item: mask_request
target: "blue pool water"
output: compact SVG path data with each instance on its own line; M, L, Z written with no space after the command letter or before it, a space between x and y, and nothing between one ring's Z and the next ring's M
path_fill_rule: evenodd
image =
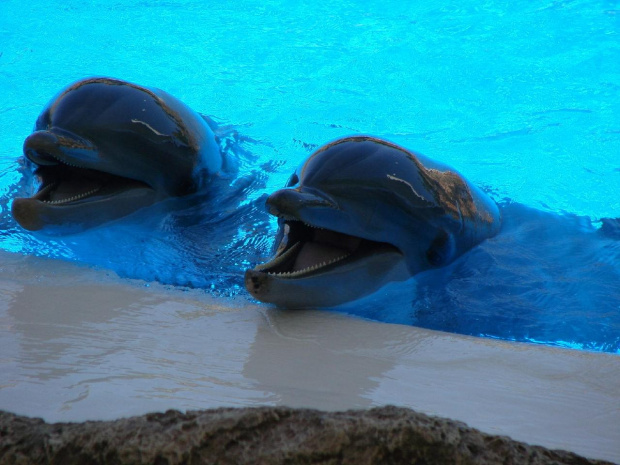
M18 254L39 255L89 264L116 272L119 276L200 288L223 298L247 299L241 280L244 269L269 255L275 225L262 208L264 195L283 185L294 168L315 148L338 136L367 133L386 138L457 168L468 179L485 188L502 207L504 226L501 234L481 245L450 266L386 288L368 298L339 309L361 317L466 334L620 353L620 242L617 232L600 230L602 218L620 218L620 5L615 1L478 2L347 2L194 2L190 1L52 2L9 0L0 3L0 236L0 248ZM163 89L219 122L222 148L240 159L240 174L219 189L182 201L167 202L103 228L69 236L35 236L20 229L9 215L12 197L31 188L20 168L21 145L46 102L67 83L91 75L105 75Z

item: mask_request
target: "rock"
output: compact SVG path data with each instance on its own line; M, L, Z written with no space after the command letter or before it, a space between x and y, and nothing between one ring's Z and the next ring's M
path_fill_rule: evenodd
M543 464L568 465L603 464L607 462L586 459L569 452L551 450L514 441L508 438L482 433L460 422L432 417L408 409L388 406L368 410L337 412L271 407L234 409L230 408L182 413L174 410L105 422L63 423L49 424L40 419L28 418L0 411L0 464L168 464L401 464Z

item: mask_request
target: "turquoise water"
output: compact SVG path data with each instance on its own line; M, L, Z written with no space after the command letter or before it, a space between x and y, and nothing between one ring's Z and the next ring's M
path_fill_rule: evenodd
M448 268L387 288L370 298L340 309L362 317L473 335L620 353L620 240L598 230L601 218L620 218L620 4L616 2L514 2L508 6L497 2L419 2L412 6L394 2L130 2L24 2L13 0L0 2L0 218L0 248L15 253L46 256L86 263L117 272L120 276L202 288L223 298L246 299L241 279L244 268L268 256L275 226L262 209L262 196L282 186L294 168L315 148L336 137L363 132L383 137L457 168L469 180L484 187L503 206L504 230ZM101 74L163 89L219 122L223 148L240 158L240 173L226 188L191 198L189 203L169 202L107 227L67 237L34 236L19 229L9 216L10 199L30 186L20 170L21 145L46 102L64 86L78 78Z

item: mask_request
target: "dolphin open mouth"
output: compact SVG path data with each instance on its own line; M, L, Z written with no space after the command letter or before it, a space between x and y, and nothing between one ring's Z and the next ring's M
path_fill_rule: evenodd
M79 154L72 154L70 150L64 150L49 133L39 132L27 139L24 149L25 158L35 166L34 174L40 182L37 192L31 197L14 199L12 207L12 215L23 228L34 231L53 225L64 225L97 223L99 218L114 218L129 214L139 207L153 203L156 196L155 189L141 181L94 169L81 166ZM98 208L89 208L96 204Z
M35 174L41 181L40 187L31 200L43 202L52 205L67 205L86 200L95 196L100 197L113 195L136 188L151 188L143 182L92 168L95 150L93 146L87 141L69 133L46 131L36 131L27 138L24 144L24 154L27 159L36 166ZM90 160L90 164L85 164L83 160Z
M393 245L314 226L296 219L285 219L281 217L277 241L278 246L273 258L268 262L247 270L245 274L245 287L252 296L260 301L288 308L332 307L373 292L387 280L400 279L404 262L402 252Z
M92 198L98 198L115 195L121 192L139 188L150 188L146 183L96 170L66 165L60 161L55 165L38 165L35 174L41 182L38 190L30 199L58 206L73 204L80 202L88 201Z
M268 262L257 266L251 271L268 274L281 279L299 279L322 273L369 256L389 252L400 252L396 247L388 243L378 242L351 235L313 226L297 220L288 220L281 225L282 237L274 257Z

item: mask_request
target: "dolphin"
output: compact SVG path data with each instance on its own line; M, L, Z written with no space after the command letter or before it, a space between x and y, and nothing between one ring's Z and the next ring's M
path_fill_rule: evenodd
M12 215L23 228L32 231L57 228L70 231L85 229L122 217L166 198L183 196L199 191L226 167L214 134L206 120L177 99L162 90L144 87L124 81L105 77L82 79L70 85L53 98L38 117L33 132L24 140L23 151L27 165L34 167L39 183L38 191L31 197L13 199Z
M374 292L389 282L405 280L418 273L445 266L482 241L499 233L501 218L497 204L453 169L385 140L369 136L354 136L336 140L320 148L306 159L291 177L284 188L273 193L266 200L267 211L278 218L273 259L245 272L245 287L256 300L287 308L332 307L357 299Z

